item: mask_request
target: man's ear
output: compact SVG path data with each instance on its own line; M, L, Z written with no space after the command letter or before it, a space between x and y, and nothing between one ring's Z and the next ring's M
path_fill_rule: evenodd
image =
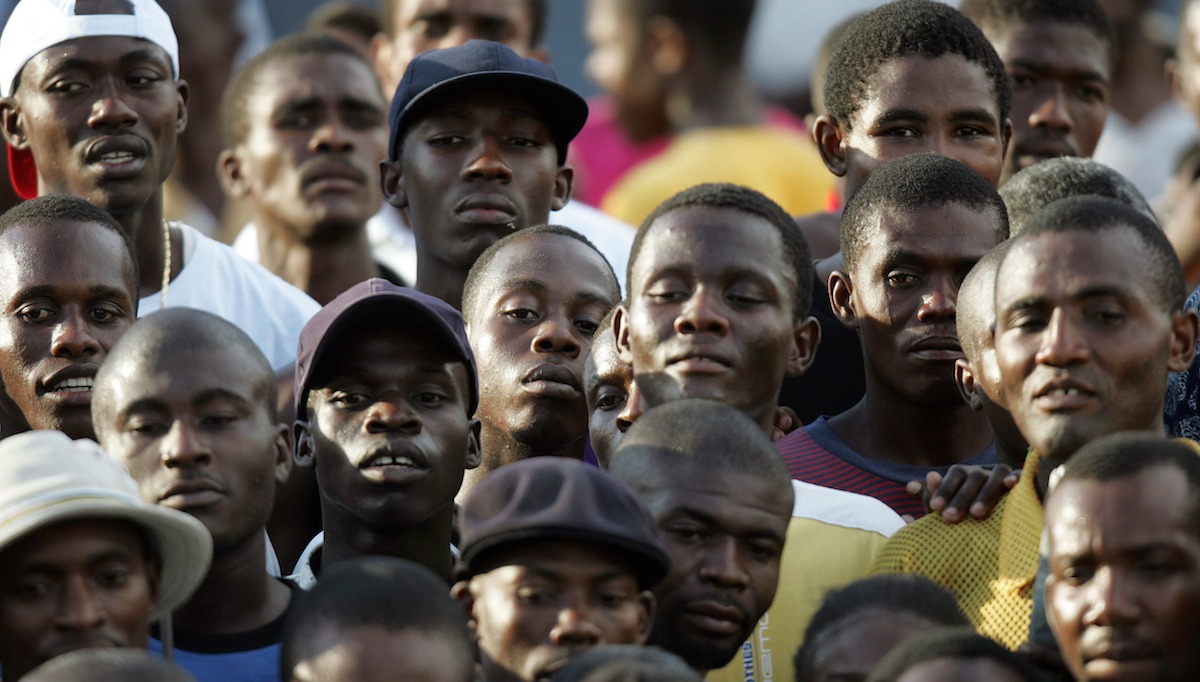
M248 174L242 170L242 160L236 148L226 148L219 153L216 168L218 179L223 190L227 197L238 199L244 198L249 192Z
M843 144L844 140L844 133L839 123L831 116L826 114L817 117L812 129L812 134L822 159L829 171L839 177L844 177L847 172L846 152Z
M858 329L857 315L853 305L853 286L851 277L844 271L838 270L829 275L828 290L833 311L842 324L851 329Z
M973 371L969 363L963 357L955 361L954 373L957 386L960 394L973 411L981 411L984 403L977 392L981 389L976 385Z
M380 162L380 184L384 200L396 208L405 209L408 205L409 201L402 182L402 177L399 160L386 159Z
M482 461L482 453L480 444L481 424L480 420L476 419L470 419L470 430L467 448L467 453L465 469L473 469L478 467Z
M1194 310L1183 310L1174 314L1172 320L1172 330L1173 328L1170 359L1168 365L1169 370L1173 372L1181 372L1190 368L1195 357L1197 339L1200 332L1200 317Z
M1003 141L1003 149L1002 160L1007 157L1008 150L1013 136L1014 127L1010 118L1006 118L1004 122L1002 135Z
M20 109L14 96L0 99L0 124L3 128L3 135L8 145L14 148L23 150L28 149L28 140L24 130L24 124Z
M796 322L794 328L794 342L791 355L788 360L787 376L799 376L807 372L813 366L821 338L821 327L816 317L808 316Z
M554 194L551 206L553 210L559 210L563 208L571 198L573 190L574 170L572 166L564 164L560 166L556 174Z
M177 108L176 135L183 133L186 128L188 121L188 115L187 104L190 94L189 86L185 80L181 79L176 81L177 99Z
M275 434L272 441L272 446L275 453L275 459L274 474L276 481L279 486L285 485L289 478L293 464L293 456L290 435L286 424L278 423L275 427Z
M294 462L299 468L312 469L315 465L315 451L310 424L305 420L296 419L293 426L293 433L295 440Z
M641 612L639 616L641 619L639 623L639 631L637 644L642 645L646 643L651 633L656 614L656 601L652 592L648 590L644 590L638 594L637 601Z
M618 355L621 361L632 366L633 362L633 357L629 339L628 316L628 310L625 304L618 305L613 314L612 322Z
M471 590L471 582L469 578L468 580L459 581L452 586L450 593L451 597L457 601L462 609L469 626L474 631L477 625L477 621L474 614L475 598Z

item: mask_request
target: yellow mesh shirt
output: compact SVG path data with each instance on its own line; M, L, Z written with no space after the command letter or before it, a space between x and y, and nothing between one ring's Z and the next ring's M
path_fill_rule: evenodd
M1038 551L1043 525L1043 507L1036 490L1038 456L1031 451L1026 460L1020 481L1014 489L1003 498L989 518L981 521L968 519L956 524L948 524L937 514L930 514L902 528L885 544L872 569L872 573L912 572L926 576L955 594L960 608L980 633L1014 649L1027 640L1033 605L1033 588L1038 566Z

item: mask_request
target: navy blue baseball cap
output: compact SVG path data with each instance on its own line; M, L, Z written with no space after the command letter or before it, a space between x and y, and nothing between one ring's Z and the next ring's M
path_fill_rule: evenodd
M411 60L394 95L389 112L390 135L389 158L395 161L407 128L425 115L432 106L447 97L465 92L494 91L508 92L527 98L538 110L555 143L560 166L565 162L568 145L583 127L588 115L588 107L583 97L558 81L554 72L549 66L538 60L520 57L511 49L501 44L482 40L471 40L460 46L434 50L420 54Z

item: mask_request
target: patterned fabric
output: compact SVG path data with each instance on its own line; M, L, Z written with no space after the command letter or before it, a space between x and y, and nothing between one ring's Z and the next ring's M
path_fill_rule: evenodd
M1194 362L1191 367L1184 372L1172 373L1169 377L1167 394L1164 406L1164 419L1167 435L1200 441L1200 362ZM1184 306L1184 310L1200 311L1200 287L1189 296ZM1200 351L1200 339L1196 350Z
M1026 641L1031 623L1034 583L1038 568L1038 553L1043 524L1043 508L1035 487L1039 457L1031 450L1026 460L1020 482L997 506L992 515L984 520L967 519L956 524L948 524L938 515L929 515L901 529L885 545L873 568L872 573L911 572L926 576L955 594L960 608L978 631L1013 650Z

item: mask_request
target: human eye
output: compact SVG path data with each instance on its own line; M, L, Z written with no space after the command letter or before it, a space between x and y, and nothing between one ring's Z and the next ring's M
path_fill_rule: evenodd
M512 30L510 22L499 20L489 20L481 22L478 28L476 38L490 41L503 43L511 36Z
M137 71L129 74L126 80L129 85L136 87L145 87L152 86L164 79L160 74L148 71Z
M23 601L34 601L45 597L53 593L55 589L55 585L51 580L41 577L35 576L19 580L15 584L13 588L13 592L16 597Z
M596 402L596 408L602 411L611 411L619 409L625 404L628 398L628 394L624 391L619 390L614 387L607 391L602 391Z
M502 315L508 318L521 321L532 321L538 318L537 312L528 308L514 307L503 311Z
M1010 72L1010 81L1013 88L1023 88L1031 86L1036 83L1036 78L1027 73L1021 72Z
M74 78L60 78L52 81L46 87L47 92L55 94L73 94L81 92L88 86L84 81Z
M544 605L552 602L554 598L554 594L552 590L545 586L537 585L522 585L517 588L516 593L517 600L523 604L533 606Z
M167 432L167 423L147 418L135 418L126 425L127 430L139 436L151 438L161 436Z
M895 126L882 129L874 134L878 137L901 138L916 138L919 134L917 130L910 126Z
M100 305L93 308L90 313L93 320L99 323L111 323L124 318L123 312L118 306L110 304Z
M680 543L687 545L697 544L705 540L706 534L703 528L693 523L677 523L671 525L666 528L668 535Z
M599 326L598 323L589 319L579 319L574 322L574 326L582 333L586 336L593 337Z
M415 393L412 398L415 403L426 407L435 408L443 405L450 401L449 395L443 391L439 390L425 390Z
M1047 325L1049 317L1042 313L1034 311L1021 311L1011 316L1009 320L1008 326L1024 333L1030 333L1043 330Z
M102 566L96 572L94 578L97 585L106 589L119 589L128 585L131 581L133 574L132 568L124 563L120 562Z
M217 412L204 415L200 420L200 426L207 428L219 428L227 426L237 421L239 416L235 414L227 412Z
M609 588L598 591L595 597L597 604L605 608L614 609L622 607L632 599L633 595L625 590L614 588Z
M543 143L539 140L523 136L509 136L509 143L515 147L527 149L537 149L542 147Z
M51 305L40 303L36 303L20 307L16 313L17 317L24 322L33 324L49 322L56 317L56 311Z
M1108 97L1107 89L1096 85L1088 84L1083 84L1076 88L1076 93L1079 98L1091 102L1102 102L1107 101Z
M987 137L992 135L991 131L977 125L966 125L956 128L955 133L956 136L962 138Z
M1079 586L1088 583L1094 575L1094 566L1086 562L1077 562L1074 561L1058 566L1058 574L1065 584L1073 586Z
M919 275L911 271L905 270L893 270L885 273L884 280L887 285L893 288L900 289L904 289L913 287L920 283L921 279Z
M358 130L365 130L381 126L383 125L383 117L382 113L376 110L365 108L361 108L352 110L346 114L344 118L347 125L352 128Z
M1085 311L1087 319L1097 324L1104 326L1117 326L1121 324L1125 321L1126 317L1123 310L1114 303L1104 303L1091 306Z
M685 300L690 293L690 288L681 280L674 278L668 278L654 282L645 289L644 296L652 302L660 304L677 302Z
M776 543L772 541L763 539L751 540L745 543L747 553L752 557L760 561L769 561L781 555L781 547Z
M452 22L446 17L434 16L436 17L427 17L419 21L417 28L419 34L425 38L430 39L438 39L443 37L449 33L451 28Z
M329 402L338 408L351 410L364 408L370 403L370 396L362 392L342 391L335 391L330 395Z

